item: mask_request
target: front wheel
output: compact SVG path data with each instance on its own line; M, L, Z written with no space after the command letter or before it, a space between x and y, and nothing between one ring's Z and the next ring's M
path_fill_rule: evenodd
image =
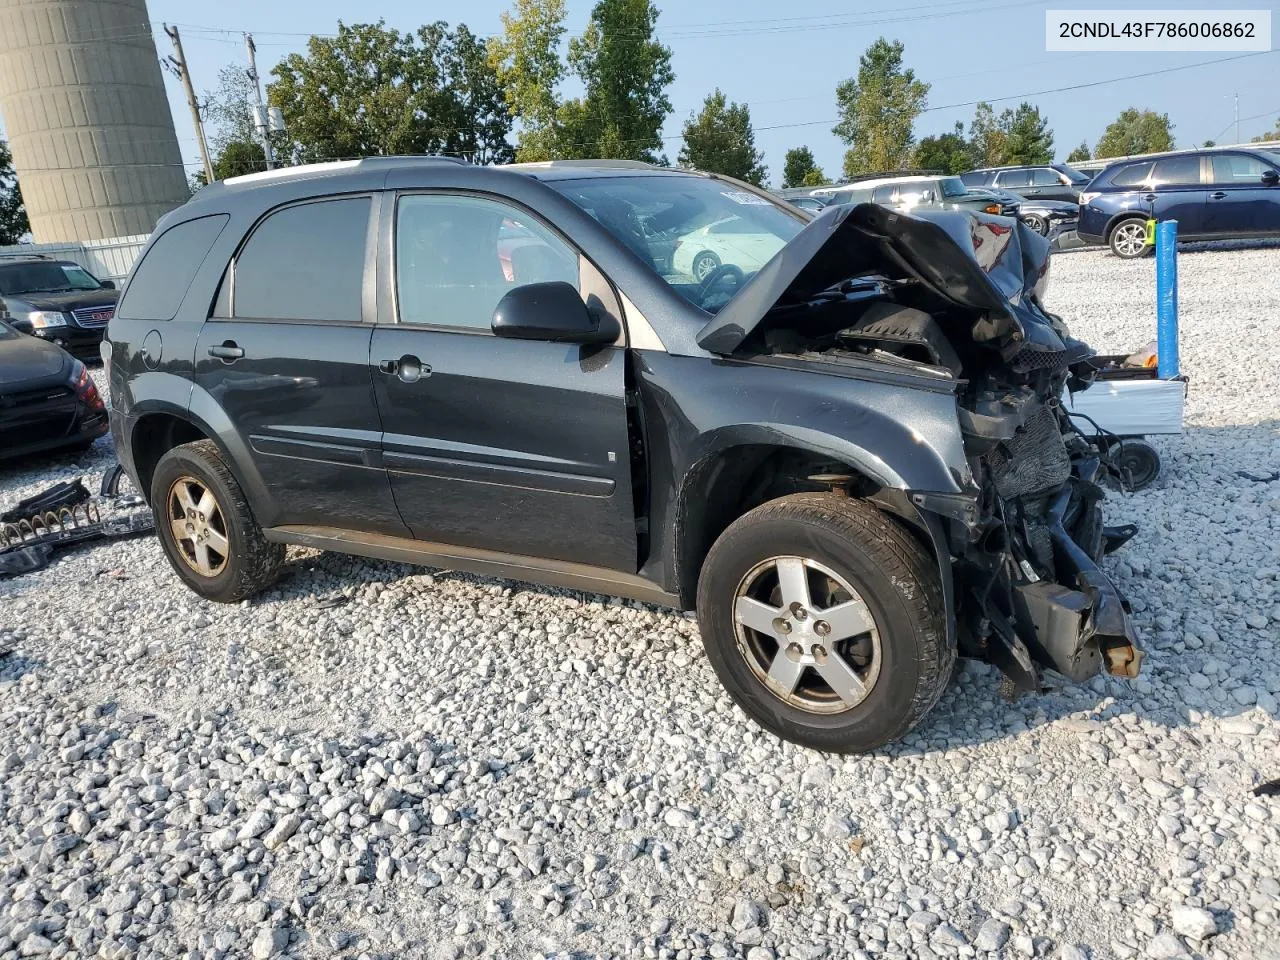
M692 262L692 275L697 282L702 283L722 264L717 255L709 251L705 251L698 254Z
M204 440L181 445L166 452L157 464L151 483L151 503L161 544L175 572L193 591L212 601L230 603L241 601L276 581L286 553L282 544L268 542L253 516L243 492L213 441Z
M934 707L951 675L956 649L947 642L942 593L934 558L911 534L870 504L835 493L793 495L769 502L735 520L713 545L700 572L697 605L699 625L709 660L729 694L755 721L778 736L817 750L845 753L870 751L902 736Z
M1049 226L1048 222L1044 217L1034 214L1028 214L1022 218L1024 223L1034 231L1042 236L1047 236L1049 231Z
M1148 247L1146 241L1146 220L1131 219L1122 222L1113 229L1109 242L1110 248L1115 255L1124 259L1134 259L1142 256L1148 252Z

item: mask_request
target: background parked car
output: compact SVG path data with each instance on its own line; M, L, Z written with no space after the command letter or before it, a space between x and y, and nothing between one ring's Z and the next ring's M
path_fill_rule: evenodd
M7 319L19 330L49 341L70 351L96 357L108 322L113 315L118 295L113 282L98 280L77 263L31 254L0 256L0 318Z
M999 188L970 188L969 193L975 196L992 198L1003 205L1005 215L1016 216L1039 234L1053 240L1064 234L1075 230L1078 217L1078 204L1064 201L1029 199Z
M1150 250L1145 243L1145 222L1149 219L1177 219L1179 240L1192 240L1280 236L1280 152L1235 149L1184 151L1117 163L1103 170L1081 195L1078 235L1087 242L1108 244L1116 255L1125 258L1139 257Z
M967 187L995 187L1012 192L1028 199L1059 200L1073 203L1078 201L1080 192L1090 181L1089 177L1066 164L1052 164L1029 166L1010 166L979 169L960 175Z
M723 265L735 266L745 273L751 273L759 269L785 245L774 233L762 231L750 221L739 217L723 219L688 233L676 241L672 257L672 269L677 275L690 276L700 283Z
M109 429L109 423L104 404L84 364L53 343L20 332L8 323L0 320L0 461L66 448L85 448Z
M971 196L961 178L954 176L911 175L864 180L838 187L824 189L822 195L829 205L852 204L871 202L907 212L919 209L947 209L1000 215L1004 212L1001 204L994 199Z

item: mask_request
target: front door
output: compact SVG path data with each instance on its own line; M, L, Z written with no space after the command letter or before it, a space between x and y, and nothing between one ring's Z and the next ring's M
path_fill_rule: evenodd
M383 457L401 515L416 539L532 557L569 561L635 573L637 548L625 398L625 347L594 347L496 338L489 330L494 309L505 292L521 284L563 279L581 288L579 255L533 215L499 200L471 195L414 193L400 196L380 257L390 279L381 301L370 356L383 431Z
M1179 238L1201 235L1204 229L1208 190L1202 182L1200 154L1185 154L1157 160L1150 175L1151 191L1143 197L1153 211L1152 216L1158 220L1177 220Z
M1275 172L1276 168L1257 157L1246 153L1214 153L1210 158L1212 172L1207 200L1205 232L1210 235L1231 237L1280 233L1280 185L1274 181L1264 182L1263 178L1268 171Z
M195 386L211 395L230 420L250 454L270 497L268 525L309 524L408 535L396 509L387 475L380 463L381 431L368 359L373 323L365 321L364 279L369 238L376 235L373 198L366 195L295 204L276 210L260 223L229 268L212 315L201 328L195 355ZM372 321L372 295L367 308Z

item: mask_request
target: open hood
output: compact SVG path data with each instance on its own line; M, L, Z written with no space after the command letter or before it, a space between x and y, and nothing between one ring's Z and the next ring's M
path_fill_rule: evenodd
M974 337L979 340L1024 340L1028 326L1044 328L1048 320L1037 305L1047 279L1049 242L1014 219L974 213L940 211L907 215L868 203L828 208L770 260L699 333L696 341L703 349L720 354L731 354L752 334L786 324L779 316L846 280L872 276L918 281L943 306L966 308L974 312Z

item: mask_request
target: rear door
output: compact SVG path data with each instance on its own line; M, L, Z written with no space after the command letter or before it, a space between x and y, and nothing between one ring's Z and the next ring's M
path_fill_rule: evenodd
M366 288L366 259L371 260L376 228L377 197L366 194L311 200L274 209L256 225L228 268L212 312L201 329L196 349L195 383L217 401L247 445L271 497L275 523L331 526L407 535L396 510L387 475L380 463L381 431L368 361L374 309L372 275Z
M1205 233L1214 236L1239 236L1280 234L1280 184L1263 182L1263 177L1269 171L1276 172L1275 167L1256 155L1240 152L1209 154L1210 179L1207 197Z
M496 198L464 193L416 192L399 195L395 210L385 210L380 263L387 279L379 291L379 323L374 333L371 356L384 435L383 455L402 518L418 540L587 564L633 573L638 569L625 392L626 349L621 345L596 347L496 338L490 331L493 310L506 292L519 284L557 280L574 283L588 302L617 312L615 294L566 241L526 210ZM516 225L535 240L505 251L500 245L504 222Z
M1142 198L1150 205L1156 220L1177 219L1179 238L1204 234L1207 198L1209 191L1202 181L1202 156L1195 154L1165 157L1156 161L1149 179L1150 190Z

